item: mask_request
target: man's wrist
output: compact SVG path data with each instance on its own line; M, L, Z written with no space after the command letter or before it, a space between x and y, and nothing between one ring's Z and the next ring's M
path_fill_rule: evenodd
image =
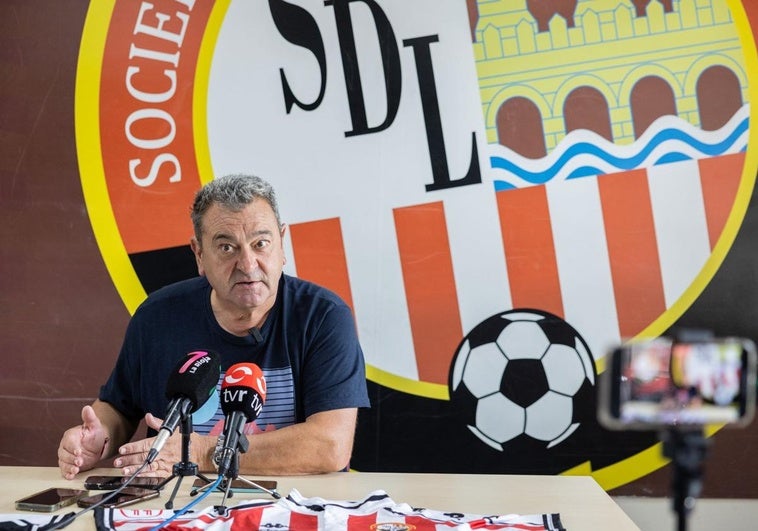
M204 435L197 435L197 449L196 454L198 457L198 462L197 462L199 470L205 472L215 472L218 466L214 464L213 458L215 451L216 442L217 438L212 436Z
M215 442L215 438L207 435L201 435L198 433L193 433L190 440L190 454L191 458L197 465L198 470L201 472L209 472L213 471L213 465L210 460L210 455L213 451L213 442Z

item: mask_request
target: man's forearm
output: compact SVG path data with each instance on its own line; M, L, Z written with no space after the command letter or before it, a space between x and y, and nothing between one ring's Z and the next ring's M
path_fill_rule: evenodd
M240 458L240 473L252 473L270 475L314 474L331 472L339 470L347 466L350 458L342 459L342 453L337 449L335 441L318 437L312 438L307 437L308 432L303 424L298 424L277 431L257 434L251 438L249 451Z
M282 475L313 474L332 472L342 470L349 464L352 448L357 414L353 408L320 413L312 416L305 422L272 431L254 434L248 437L249 445L247 452L240 454L239 465L239 474ZM202 437L202 442L198 442L198 465L201 470L213 470L212 457L217 437Z

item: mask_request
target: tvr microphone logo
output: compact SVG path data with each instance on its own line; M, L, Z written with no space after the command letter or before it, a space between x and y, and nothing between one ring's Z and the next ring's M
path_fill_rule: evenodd
M233 385L239 383L244 379L252 376L253 372L249 366L240 365L235 368L229 373L225 377L224 382L229 385Z
M257 416L261 412L263 405L263 401L258 393L246 387L233 387L223 389L222 394L222 398L223 404L229 405L234 403L243 404L253 410Z
M254 418L258 416L262 409L266 394L266 386L265 379L261 370L257 365L250 363L241 363L232 366L228 369L221 386L221 402L224 412L238 410L245 411L249 418Z
M264 396L266 393L266 383L261 370L254 370L250 364L238 364L230 369L224 377L224 387L228 386L239 385L252 388L256 390Z

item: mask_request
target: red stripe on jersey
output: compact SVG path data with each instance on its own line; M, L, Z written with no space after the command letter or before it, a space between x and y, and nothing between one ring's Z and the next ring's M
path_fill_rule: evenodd
M739 153L703 159L698 160L710 245L712 249L716 244L722 232L728 217L733 207L745 162L745 153Z
M597 181L599 190L620 332L622 337L633 337L660 316L666 309L652 208L646 169L599 176Z
M436 522L426 518L411 515L405 517L405 523L414 531L437 531L438 525L442 528L447 527L457 527L457 524L453 522Z
M537 308L562 317L564 312L549 209L545 186L532 186L514 190L501 191L496 194L502 237L511 292L513 308Z
M290 524L289 531L319 531L318 515L304 514L293 512L290 517ZM258 529L257 527L255 528L246 528L249 529Z
M443 202L426 204L394 209L393 213L411 329L420 381L436 383L447 383L449 365L462 335L462 329Z
M366 515L352 515L348 516L347 520L346 531L366 531L372 529L372 525L376 524L376 514L370 514Z
M298 276L318 284L335 292L352 310L353 304L342 231L339 218L331 218L322 220L290 225L290 233Z

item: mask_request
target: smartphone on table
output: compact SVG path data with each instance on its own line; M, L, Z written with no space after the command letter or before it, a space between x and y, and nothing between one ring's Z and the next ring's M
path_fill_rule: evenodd
M745 426L754 417L756 390L756 348L753 342L744 338L716 338L708 340L684 342L663 338L656 339L633 342L612 350L600 391L599 419L607 428L625 430L646 430L670 427L694 427L715 424L730 426Z
M128 486L117 494L111 497L108 501L101 505L103 507L119 508L157 497L160 495L159 491L154 489L139 488ZM104 492L94 495L83 497L77 500L78 507L87 508L100 502L105 498L111 496L113 492Z
M22 510L40 512L53 512L61 508L72 504L88 494L86 490L67 488L49 488L16 501L15 504L17 510Z
M105 475L99 476L90 476L85 479L84 488L92 490L114 490L121 487L129 479L127 476ZM137 476L129 483L128 487L132 487L148 489L157 489L162 488L161 485L165 478L153 477L147 477Z
M231 484L230 491L237 493L266 493L265 489L271 491L275 491L277 487L277 481L273 480L250 480L253 482L263 488L263 489L256 487L245 481L240 479L234 479ZM194 488L199 489L211 484L198 477L193 484ZM222 481L222 487L224 484Z

